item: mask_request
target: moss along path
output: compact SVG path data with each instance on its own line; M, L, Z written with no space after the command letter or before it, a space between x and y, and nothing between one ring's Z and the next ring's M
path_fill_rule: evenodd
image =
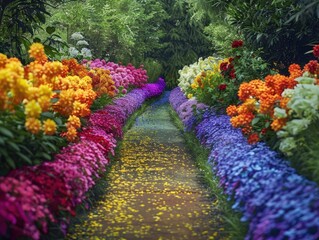
M127 131L123 140L119 160L113 165L108 177L109 185L105 194L88 215L83 217L82 222L73 226L67 239L156 239L223 239L220 235L223 231L220 218L215 207L214 199L211 199L208 192L199 181L199 173L185 145L180 132L171 121L169 113L169 106L166 93L161 99L151 105L143 114L139 116L131 129Z

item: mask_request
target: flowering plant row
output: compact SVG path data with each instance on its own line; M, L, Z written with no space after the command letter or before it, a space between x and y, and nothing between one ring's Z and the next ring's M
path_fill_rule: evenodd
M295 169L289 166L287 161L279 157L279 155L263 143L258 143L251 146L238 128L236 129L231 126L229 117L225 115L218 115L214 111L207 108L200 123L193 120L196 118L192 111L192 107L189 103L187 109L181 110L188 100L178 87L171 92L170 99L170 103L180 116L186 113L188 114L187 121L184 122L185 127L194 130L198 139L207 147L211 150L209 161L213 169L220 179L220 184L226 194L235 199L234 209L241 211L243 214L242 221L249 221L249 229L245 239L319 239L319 187L314 183L297 174Z
M10 172L6 177L0 177L0 237L15 239L26 237L34 239L40 239L41 234L46 234L48 230L48 223L53 222L60 223L61 229L65 231L65 228L69 218L69 214L74 215L76 205L83 202L86 196L86 192L94 185L96 181L101 175L109 161L108 154L114 154L114 149L116 145L116 138L122 136L122 128L127 118L148 98L161 95L165 87L165 83L163 79L159 79L156 83L146 84L142 88L134 89L124 97L116 99L112 105L108 105L104 108L94 113L89 116L88 124L79 135L79 141L64 147L60 153L55 155L53 161L49 162L45 162L39 165L20 168Z
M84 59L81 63L91 68L92 69L97 69L95 68L109 70L113 80L117 89L121 89L122 93L124 93L125 94L130 86L139 87L143 86L147 81L148 79L146 72L142 65L140 68L136 68L132 65L125 66L111 62L107 62L104 60L99 59L95 59L90 61Z
M112 78L110 70L96 67L89 69L85 66L78 63L76 59L67 59L60 61L50 61L44 51L43 44L35 43L30 46L29 55L34 60L25 66L16 58L9 58L3 54L0 54L0 151L0 162L4 165L4 170L0 170L0 175L4 175L8 170L28 164L38 164L45 159L51 159L51 154L58 151L60 146L65 145L63 138L70 142L78 140L78 134L85 117L90 116L92 104L98 99L105 96L112 98L116 96L125 81L125 86L140 87L146 84L147 78L146 71L141 68L137 70L132 66L121 66L120 70L129 72L134 81L127 81L127 76L119 74ZM117 64L107 63L112 66Z

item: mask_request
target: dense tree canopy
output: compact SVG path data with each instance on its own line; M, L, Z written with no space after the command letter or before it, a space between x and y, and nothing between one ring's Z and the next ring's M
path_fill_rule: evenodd
M1 52L22 58L26 62L26 52L31 42L40 41L44 43L49 55L54 58L66 51L66 46L75 45L70 36L76 32L81 33L89 45L94 57L103 58L114 61L138 65L144 63L151 69L161 69L163 76L169 78L173 86L176 79L178 69L212 53L217 52L222 55L227 55L231 40L242 37L252 49L263 48L263 57L271 63L282 63L286 65L293 62L303 63L308 60L305 53L312 49L310 44L318 43L319 21L319 0L277 0L272 1L260 0L234 1L208 0L121 0L117 1L109 0L57 0L53 1L41 0L1 0L0 5L0 46Z

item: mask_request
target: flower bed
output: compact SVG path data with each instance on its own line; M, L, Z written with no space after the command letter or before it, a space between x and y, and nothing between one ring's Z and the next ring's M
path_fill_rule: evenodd
M319 239L319 189L316 184L298 175L285 159L280 158L278 154L272 150L263 143L259 143L252 145L248 144L247 140L243 135L241 131L232 127L228 116L216 114L213 110L206 109L202 119L199 123L194 121L195 117L192 111L192 104L185 104L189 101L184 95L178 87L171 92L170 101L171 105L182 119L189 119L183 122L186 128L193 129L201 143L211 150L209 161L215 173L220 179L220 184L227 195L235 200L234 209L241 211L243 214L242 221L249 221L249 229L245 239ZM187 117L183 116L187 113Z
M105 108L90 115L88 122L88 126L80 133L80 138L79 142L71 144L64 148L60 153L55 155L54 160L50 162L45 162L36 166L29 166L14 170L4 177L0 177L0 237L14 239L26 237L34 239L39 239L42 234L46 234L48 230L47 226L49 222L59 222L64 231L69 218L69 214L74 215L76 205L81 204L86 197L86 193L95 183L109 162L108 154L113 153L116 145L116 138L122 136L122 128L127 118L148 98L158 96L162 93L165 87L165 83L163 79L159 79L156 83L147 84L138 89L134 89L124 97L114 100L114 104L106 106Z

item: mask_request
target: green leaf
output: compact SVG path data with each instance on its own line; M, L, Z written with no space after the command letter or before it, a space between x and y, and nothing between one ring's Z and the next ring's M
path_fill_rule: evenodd
M52 98L51 101L51 103L55 103L59 101L59 98Z
M32 160L31 162L30 158L23 154L19 152L16 154L22 159L29 164L32 164Z
M1 133L6 136L10 138L14 138L14 136L12 132L7 129L3 127L0 127L0 133Z
M33 39L33 42L36 43L41 43L41 39L37 37Z
M54 118L54 113L52 112L43 112L42 111L41 116L52 119Z
M56 29L54 29L56 28L52 26L48 26L46 29L46 31L49 35L50 34L54 33Z
M7 145L10 145L15 151L20 152L20 148L19 147L16 143L10 141L6 142L9 144Z
M57 149L57 147L53 144L49 142L45 142L44 144L49 147L50 147L52 151L56 151Z
M44 152L40 154L42 155L41 156L45 158L47 160L51 160L51 156L48 154Z
M253 125L257 124L260 120L260 118L254 118L252 121L252 125Z

